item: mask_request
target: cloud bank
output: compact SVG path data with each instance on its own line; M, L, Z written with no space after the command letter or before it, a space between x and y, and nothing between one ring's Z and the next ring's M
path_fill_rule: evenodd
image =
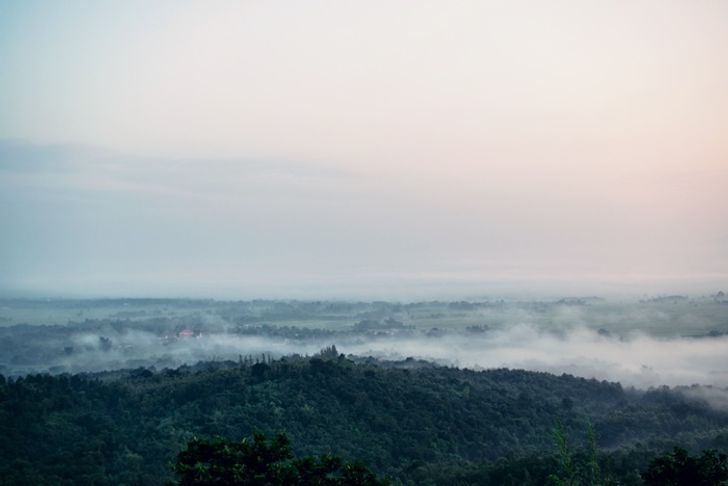
M341 353L395 360L411 357L434 361L441 364L475 369L512 368L568 374L611 381L641 388L665 385L676 386L697 384L728 388L728 336L697 338L660 338L637 332L625 337L608 336L587 328L574 328L565 332L551 332L526 325L518 325L505 329L477 332L454 332L432 331L428 333L407 330L391 335L360 334L351 332L326 334L307 338L221 333L166 337L139 330L74 333L68 339L61 353L43 355L43 361L35 361L9 356L3 365L4 373L39 371L66 372L93 371L144 366L174 367L206 360L236 360L241 356L257 356L269 354L275 357L292 354L310 355L334 343Z

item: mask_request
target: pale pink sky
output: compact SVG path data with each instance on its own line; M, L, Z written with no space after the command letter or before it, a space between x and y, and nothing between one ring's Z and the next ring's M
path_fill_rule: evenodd
M649 288L689 290L728 283L728 4L722 1L388 1L356 2L123 2L103 6L89 2L0 4L0 139L25 141L27 146L0 151L0 222L10 236L0 246L1 287L45 290L99 288L111 293L137 288L160 293L173 281L179 292L242 293L258 288L339 288L342 281L363 291L395 281L403 288L418 283L468 282L468 292L480 282L540 282L533 288L604 288L607 282L662 282ZM37 158L17 154L57 143L71 146L43 149ZM63 251L27 241L39 238L56 242ZM73 168L61 173L46 170L49 163Z

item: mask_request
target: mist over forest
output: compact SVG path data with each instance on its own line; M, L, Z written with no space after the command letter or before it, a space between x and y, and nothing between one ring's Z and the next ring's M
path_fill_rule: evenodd
M0 372L13 376L36 372L73 373L137 367L172 368L204 361L221 361L264 356L275 358L293 354L309 356L332 344L343 354L389 360L415 359L431 361L440 365L473 369L514 368L595 378L637 387L708 385L721 388L728 386L728 300L720 294L702 297L671 296L615 301L598 298L569 298L547 301L475 301L391 303L384 302L268 301L235 302L204 300L119 300L57 301L7 300L0 306L1 334Z
M480 485L543 486L558 478L574 477L574 484L654 486L678 473L658 465L672 461L678 471L699 463L702 476L721 477L728 439L728 298L720 292L701 296L670 295L614 300L594 296L535 301L494 299L412 302L157 299L55 300L7 299L0 301L0 414L0 476L9 484L62 484L164 484L181 475L181 484L206 484L188 476L209 465L211 450L250 447L236 438L255 437L256 444L282 431L291 442L290 453L304 458L267 466L274 471L292 467L304 476L307 465L334 454L338 461L365 461L370 479L397 485ZM257 486L259 479L231 483ZM339 485L362 485L350 478ZM567 458L574 470L562 466ZM190 460L191 470L179 465ZM558 445L561 436L569 449Z

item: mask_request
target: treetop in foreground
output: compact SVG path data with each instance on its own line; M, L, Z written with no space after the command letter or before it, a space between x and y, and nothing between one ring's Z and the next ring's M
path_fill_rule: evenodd
M211 439L193 438L188 444L187 448L179 453L177 461L173 468L179 478L179 486L362 486L383 486L389 483L380 479L361 463L348 463L332 455L310 456L295 458L292 454L288 437L282 433L268 439L263 433L255 433L252 440L245 438L238 442L232 442L218 436Z

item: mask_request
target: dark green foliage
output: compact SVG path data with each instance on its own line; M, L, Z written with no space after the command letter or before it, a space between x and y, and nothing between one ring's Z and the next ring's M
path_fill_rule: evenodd
M577 473L573 462L573 458L569 449L568 440L565 432L561 423L559 422L554 432L554 439L558 449L559 473L551 474L549 477L550 482L555 486L575 486L577 483Z
M557 458L558 462L558 469L547 477L551 485L558 486L605 486L618 484L602 476L602 467L600 463L600 453L596 444L596 436L591 421L586 424L588 439L588 450L582 451L578 454L573 454L569 447L568 438L562 425L559 421L554 431L554 439L558 452Z
M588 474L589 483L594 486L598 485L607 484L607 481L603 480L601 468L599 464L599 453L596 441L596 435L591 420L587 424L587 428L589 444L589 451Z
M579 479L616 478L622 485L641 484L640 474L656 454L679 444L692 450L727 446L728 415L665 389L642 393L625 390L617 384L579 378L513 370L474 371L430 366L412 367L412 362L356 364L332 351L312 359L290 358L264 363L241 359L237 362L210 363L153 373L144 369L93 375L54 376L34 375L16 379L0 379L0 484L111 484L115 485L162 484L173 477L168 466L194 436L247 437L257 430L267 433L284 430L290 435L294 454L320 456L332 454L346 461L361 460L377 472L411 484L453 484L544 485L550 473L566 478L552 438L554 424L560 420ZM587 421L593 422L593 437L588 431ZM595 455L596 448L612 452Z
M218 437L208 440L193 438L188 444L187 449L179 453L177 463L172 467L180 478L179 486L360 486L384 486L387 482L379 479L361 463L346 463L339 458L331 455L313 456L294 459L288 439L285 435L279 434L269 440L262 434L256 432L252 441L245 439L236 443Z
M677 447L671 453L665 454L656 458L651 461L647 470L641 475L648 486L716 486L728 484L728 461L725 454L720 454L713 450L704 451L701 456L693 457L684 449Z

